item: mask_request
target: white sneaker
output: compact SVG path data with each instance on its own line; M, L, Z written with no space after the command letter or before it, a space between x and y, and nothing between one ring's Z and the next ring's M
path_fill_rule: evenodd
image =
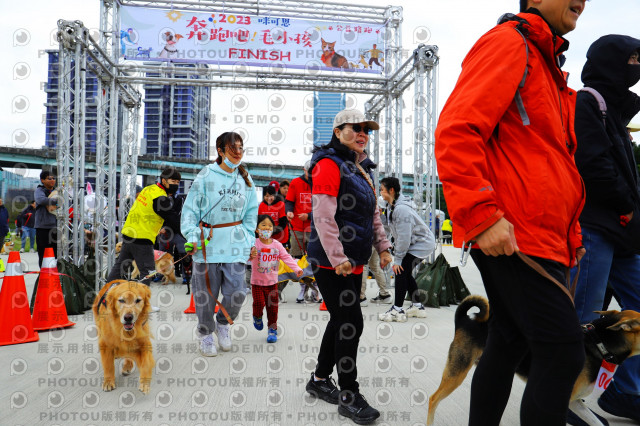
M30 253L35 253L35 250L34 249L30 249L29 252Z
M412 306L406 310L406 316L409 317L422 318L426 318L427 316L426 310L423 305L419 307L413 306Z
M231 350L230 328L228 324L226 325L217 323L216 331L221 350L226 352Z
M208 334L200 338L200 353L204 356L213 357L217 355L216 343L214 338L212 334Z
M160 311L160 308L156 306L151 306L151 312L156 312Z
M369 305L368 300L366 297L364 299L360 299L360 306L363 307L367 307Z
M384 313L378 315L378 320L386 322L407 322L407 316L403 310L398 311L392 306L389 310Z
M20 253L24 253L25 251L22 247L19 251Z

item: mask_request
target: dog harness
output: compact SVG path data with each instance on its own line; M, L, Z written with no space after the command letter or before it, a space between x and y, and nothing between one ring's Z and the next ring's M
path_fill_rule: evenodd
M594 325L590 323L581 325L584 335L597 349L599 353L605 361L613 364L620 365L621 362L616 355L608 351L602 340L598 334L596 329Z
M121 282L119 281L113 281L111 284L103 294L98 303L97 310L98 314L101 306L102 304L105 308L105 310L107 306L106 303L106 298L107 294L111 288L112 287L115 285L117 285Z

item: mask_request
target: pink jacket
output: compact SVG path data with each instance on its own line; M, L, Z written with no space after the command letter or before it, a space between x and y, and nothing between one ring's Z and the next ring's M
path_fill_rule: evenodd
M295 272L298 273L302 269L297 265L296 261L277 240L273 239L271 245L263 244L258 237L255 243L257 251L257 255L252 261L252 267L251 284L256 285L267 286L276 284L278 280L279 261L281 260Z

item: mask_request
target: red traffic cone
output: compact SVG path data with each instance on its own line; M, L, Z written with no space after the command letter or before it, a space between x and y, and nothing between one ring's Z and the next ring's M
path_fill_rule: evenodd
M68 320L66 308L54 255L53 248L46 248L39 277L39 282L35 300L32 319L34 330L39 331L73 326L75 323Z
M325 303L324 300L323 300L319 308L320 311L327 311L327 308Z
M0 346L38 341L39 337L33 328L24 278L21 268L21 264L19 252L13 250L9 255L5 276L0 291Z
M186 314L192 314L196 313L194 299L193 293L191 296L191 299L189 307L184 311L182 311ZM216 303L214 313L217 313L219 309L218 305Z
M196 313L194 299L194 297L192 293L189 307L183 312L186 314L192 314Z

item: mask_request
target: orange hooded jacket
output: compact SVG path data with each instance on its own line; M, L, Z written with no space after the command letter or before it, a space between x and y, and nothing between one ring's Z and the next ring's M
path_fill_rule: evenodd
M576 141L573 127L576 93L566 85L566 77L559 67L559 56L568 46L568 42L554 33L542 17L532 13L522 13L517 16L527 21L520 26L527 37L528 59L524 39L515 29L519 22L511 20L495 27L479 39L464 60L460 77L441 114L437 128L435 150L439 175L454 226L454 245L460 248L462 241L470 242L503 217L513 224L517 245L523 253L556 261L568 266L573 265L577 248L582 245L578 218L584 204L584 187L573 158L576 148ZM526 84L518 89L531 124L525 125L515 101L516 93L527 67Z

